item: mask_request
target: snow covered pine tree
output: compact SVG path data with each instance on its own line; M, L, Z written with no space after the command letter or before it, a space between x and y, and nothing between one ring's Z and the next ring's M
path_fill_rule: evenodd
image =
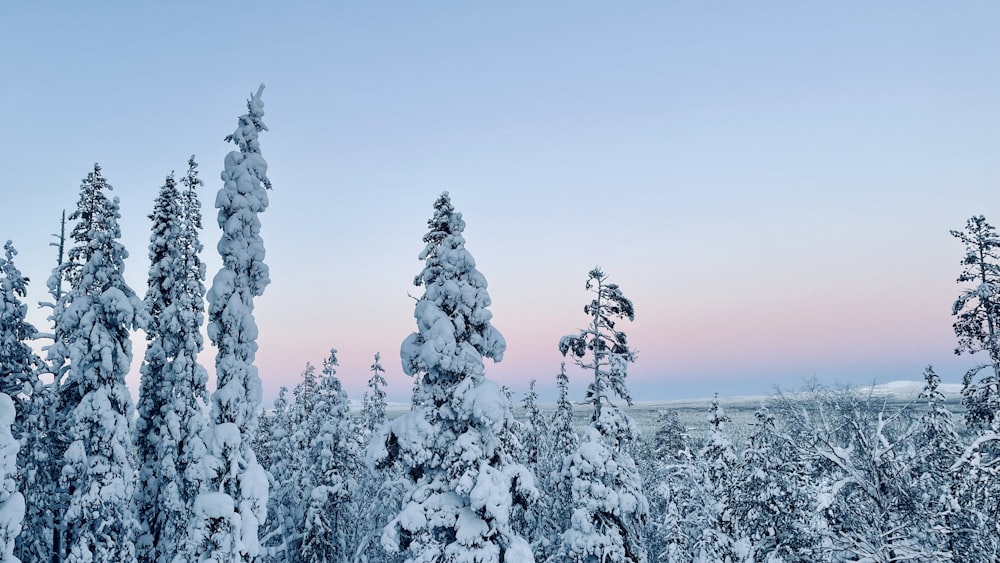
M225 139L236 144L240 150L227 153L222 179L224 183L217 196L218 223L224 232L218 246L224 267L216 274L207 296L209 304L208 336L217 348L216 363L217 383L205 442L209 452L202 465L203 490L197 497L188 543L195 549L186 560L228 563L253 561L259 553L258 529L265 519L267 511L268 481L267 473L258 462L252 447L257 427L257 413L261 398L261 382L254 364L258 331L253 314L253 299L262 295L269 281L258 214L266 210L270 183L266 175L267 164L261 155L257 134L268 129L261 120L263 113L262 84L247 102L248 112L240 117L236 131Z
M1000 430L1000 423L993 427L994 420L1000 416L1000 327L1000 239L994 227L986 222L985 216L979 215L969 219L963 231L952 230L951 234L965 244L966 253L962 261L964 268L957 279L958 283L973 283L971 287L964 289L953 305L952 314L958 318L952 326L958 339L955 354L987 352L990 361L970 369L965 375L963 382L963 402L967 409L966 419L971 428ZM979 376L984 369L986 375Z
M641 480L629 450L637 435L634 422L611 401L616 395L631 405L631 399L625 384L628 363L634 361L635 355L628 347L625 333L615 329L617 319L634 319L634 308L616 284L607 283L607 275L597 267L589 272L585 288L594 293L594 298L583 310L591 317L591 325L575 335L564 336L558 344L562 355L572 355L578 366L593 372L594 379L588 386L587 401L594 405L594 414L577 451L566 459L563 465L563 474L572 480L573 512L571 526L562 537L562 557L575 562L597 561L643 563L647 558L641 531L648 513L648 502L641 489Z
M97 164L82 182L78 206L69 219L78 221L71 232L75 244L64 267L70 287L57 305L65 339L57 339L54 346L65 348L58 354L69 359L69 367L59 392L68 446L64 454L62 484L69 494L69 505L64 515L66 526L65 562L84 563L110 561L127 562L136 560L134 540L138 525L131 507L136 478L130 453L133 404L124 380L131 363L130 329L145 327L148 318L140 300L124 280L124 261L129 255L120 241L118 198L108 199L105 192L111 189Z
M409 375L422 375L418 407L383 427L382 433L370 448L370 456L381 466L400 461L413 486L405 495L401 512L385 527L382 543L390 552L404 552L408 562L448 561L458 563L533 562L529 544L511 530L510 516L513 503L529 503L537 494L532 475L505 451L500 438L514 422L509 403L498 385L484 376L483 358L501 359L507 343L492 325L487 283L464 244L462 215L454 211L447 191L437 199L420 259L427 261L424 269L415 279L415 285L426 288L415 309L418 331L406 338L401 347L403 370Z

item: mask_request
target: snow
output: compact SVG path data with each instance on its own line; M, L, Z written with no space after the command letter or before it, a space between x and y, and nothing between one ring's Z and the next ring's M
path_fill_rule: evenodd
M217 519L228 518L233 515L235 506L233 498L228 494L221 492L204 492L197 496L194 506L195 514L207 519Z

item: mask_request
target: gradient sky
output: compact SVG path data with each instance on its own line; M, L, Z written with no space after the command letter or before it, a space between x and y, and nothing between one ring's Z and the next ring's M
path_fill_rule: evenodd
M585 325L585 273L598 263L636 304L636 321L624 327L639 355L629 380L637 400L769 393L775 385L795 388L806 378L859 385L918 377L933 362L946 382L957 382L974 359L954 356L950 310L963 247L947 233L976 213L1000 223L1000 8L995 2L183 2L7 2L0 6L0 95L3 216L0 239L14 239L20 268L33 280L30 303L45 299L44 282L56 258L50 244L61 208L74 208L81 179L99 161L121 202L128 279L138 293L145 293L150 210L165 173L183 171L192 152L201 164L206 221L203 239L210 280L219 265L214 200L227 143L250 93L263 81L268 127L260 140L274 187L262 229L272 281L256 310L260 333L258 362L268 404L280 385L294 386L307 360L318 365L331 346L339 348L345 388L360 399L373 353L382 352L393 400L406 401L411 384L399 369L398 346L414 328L412 285L433 200L445 189L467 221L467 245L490 284L495 324L509 341L505 360L487 367L489 376L522 392L532 377L550 399L559 365L558 338ZM570 370L573 393L582 398L587 375ZM44 313L33 310L31 320L44 329ZM202 358L212 374L210 350ZM137 390L137 367L128 382Z

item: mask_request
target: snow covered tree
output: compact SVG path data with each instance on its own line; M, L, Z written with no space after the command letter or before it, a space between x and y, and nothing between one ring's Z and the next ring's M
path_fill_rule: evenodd
M560 371L557 375L557 387L559 395L550 425L552 441L547 448L556 455L553 456L558 459L557 465L561 466L562 460L576 450L579 443L579 438L573 425L573 406L569 398L568 378L565 368L565 361L560 366Z
M266 450L269 454L269 458L261 461L266 467L270 475L270 493L268 497L268 518L265 524L265 531L260 540L261 548L266 560L277 563L282 563L294 560L298 552L291 546L298 538L294 535L295 523L292 511L297 508L295 499L298 494L298 487L293 475L295 468L296 456L291 439L294 429L287 387L280 387L278 396L273 403L274 407L269 424L269 443L267 447L254 451L263 455ZM262 437L258 431L257 439Z
M69 260L64 266L71 286L58 303L60 323L66 338L57 339L54 345L61 348L60 355L69 359L65 380L59 386L60 410L67 415L64 431L69 444L63 456L62 482L69 494L69 505L64 515L66 526L66 562L135 561L134 535L138 526L130 506L135 486L135 470L130 454L133 404L124 380L131 361L130 329L145 327L148 318L140 300L124 280L124 261L129 255L120 241L118 198L108 199L106 194L111 188L97 164L83 181L77 209L69 217L77 222L71 234L75 244L69 251Z
M538 404L538 395L535 389L536 380L532 379L529 383L529 389L522 401L522 407L525 412L525 422L521 425L520 441L522 445L523 461L528 468L537 474L538 464L543 448L542 443L548 432L548 424Z
M151 262L145 305L151 319L147 332L147 348L142 368L136 429L136 444L139 463L139 488L136 498L138 520L143 527L137 545L139 562L169 563L184 540L197 486L188 476L207 451L201 436L203 425L203 407L207 399L207 373L196 358L204 346L200 330L204 315L204 267L199 255L202 248L198 233L201 226L200 204L195 190L203 183L197 176L197 165L192 155L186 175L181 181L187 189L179 191L172 174L166 178L154 205L149 252Z
M322 376L317 389L316 407L310 424L319 428L311 442L309 452L309 465L311 489L307 491L306 506L301 547L301 560L305 563L331 563L352 560L358 541L359 507L354 495L358 492L361 456L361 443L357 427L349 411L349 400L335 374L336 350L331 350L330 356L324 363ZM357 499L367 504L369 499Z
M12 435L10 430L16 415L14 401L5 393L0 393L0 563L20 563L19 559L14 556L15 540L20 533L25 511L25 503L23 495L17 489L16 481L17 467L17 454L20 446L17 439Z
M635 465L630 456L611 447L594 424L586 429L579 449L564 462L564 474L571 479L574 508L571 518L571 526L562 536L562 559L578 562L603 561L626 562L646 562L646 553L641 531L648 513L648 502L641 489L641 480Z
M593 300L583 308L592 323L577 334L562 337L558 347L563 356L572 355L577 365L593 373L593 380L588 386L587 401L595 407L590 424L577 451L564 461L563 476L572 480L573 513L570 527L562 536L562 558L575 561L645 562L646 554L642 531L648 512L648 502L641 489L641 480L630 451L638 434L631 417L616 406L612 399L617 396L631 406L631 398L625 383L628 363L635 361L635 354L628 346L625 333L616 329L616 323L621 319L634 320L634 308L616 284L607 283L608 276L596 266L589 274L585 287L594 294Z
M725 425L732 420L726 415L716 392L711 403L708 420L710 431L705 445L699 453L699 457L707 462L709 470L709 479L713 487L722 491L727 490L733 470L737 463L737 458L734 447L725 429Z
M420 257L426 264L413 283L425 289L414 310L418 331L406 338L401 347L402 370L409 375L421 375L418 407L384 427L370 454L381 467L399 461L412 483L403 500L403 508L385 528L382 544L390 553L402 552L408 561L498 562L505 561L533 562L529 544L511 530L510 516L513 503L527 503L537 495L532 474L512 460L500 437L515 423L507 400L496 383L485 378L483 358L501 360L507 344L499 331L492 326L486 278L478 271L462 234L466 225L445 191L436 201Z
M885 399L849 389L833 391L818 387L799 397L779 396L776 405L782 413L790 443L795 445L800 460L817 468L811 479L816 485L816 509L823 525L814 525L826 552L836 561L935 561L935 547L921 544L923 518L917 507L919 489L913 481L906 453L919 426L912 423L907 406L892 408Z
M21 300L26 297L28 278L24 277L14 264L14 257L17 253L11 241L7 241L4 246L4 256L0 258L0 393L5 393L18 404L19 419L23 417L24 403L30 396L36 380L35 373L41 362L28 343L34 339L37 331L33 325L26 321L27 305ZM21 431L15 423L14 436L20 436Z
M969 426L976 428L990 428L1000 415L1000 339L1000 239L994 227L987 222L983 215L971 217L962 231L952 230L951 234L964 244L966 253L962 261L963 269L956 282L971 285L963 289L953 305L952 314L958 318L952 326L958 339L955 354L986 352L989 358L988 362L972 368L965 375L963 381L964 403L967 409L966 418Z
M569 409L569 421L564 427L556 428L540 408L534 380L529 383L529 390L522 402L526 419L520 428L522 448L521 458L529 469L535 474L539 495L538 501L525 513L523 534L528 538L537 560L544 561L554 554L559 545L559 537L568 525L570 506L570 489L567 481L561 477L562 460L576 449L577 438L572 426L572 407L568 401L568 390L565 385L565 372L563 368L558 409ZM556 410L556 418L563 414L563 410Z
M710 430L704 446L698 454L698 458L703 464L706 491L711 495L712 502L708 504L708 525L704 532L701 548L709 560L728 561L740 560L738 541L731 511L734 480L737 463L737 457L731 441L725 430L725 425L732 420L726 415L716 393L711 403L708 420Z
M963 452L961 440L956 431L952 413L946 407L944 394L939 390L940 378L931 365L924 370L925 385L919 397L926 400L927 409L920 419L919 428L914 437L914 459L912 466L915 482L919 487L919 502L918 507L927 523L924 544L941 546L941 558L947 555L957 560L973 560L976 553L981 553L974 531L981 529L973 509L976 502L972 499L960 499L962 476L953 472L952 467Z
M814 502L815 492L812 487L809 467L801 462L793 447L779 432L774 414L764 405L755 414L755 429L731 480L732 485L728 492L731 526L742 543L739 547L742 561L816 561L821 559L818 535L811 528L811 519L815 511Z
M38 443L37 438L29 434L38 421L26 420L32 418L31 400L40 384L36 372L41 366L41 362L28 343L34 339L37 331L33 325L26 321L27 305L21 300L26 297L28 278L24 277L14 264L14 257L17 253L10 240L4 246L4 255L0 259L0 479L3 485L0 489L0 563L18 560L14 558L15 538L20 534L25 514L25 498L16 488L14 479L19 477L16 457L21 441L30 446ZM34 469L34 452L27 450L23 465L25 470ZM24 470L18 480L22 488L32 477Z
M22 484L26 507L22 532L17 544L17 557L23 561L50 561L62 554L62 532L59 526L69 498L59 483L62 466L62 454L67 445L64 429L66 425L63 411L59 410L58 386L66 367L65 346L55 346L56 341L65 338L65 333L59 327L60 304L63 291L66 231L66 212L61 213L60 233L54 236L57 241L49 244L58 248L56 264L47 284L52 301L39 303L52 311L49 317L53 324L53 332L48 334L37 333L37 339L50 339L52 343L42 347L47 352L46 360L38 365L38 373L51 374L53 381L48 385L39 377L35 378L30 401L24 418L25 428L20 456Z
M689 438L689 432L687 427L683 425L676 410L667 410L659 413L657 429L651 439L651 453L654 459L676 461L690 458L691 455L688 442Z
M371 435L386 422L386 395L384 388L387 384L384 375L385 371L380 362L380 353L375 353L374 361L370 368L371 375L367 385L370 391L364 394L361 416L362 428L366 437Z
M954 501L946 514L951 533L948 537L948 544L956 560L980 560L995 561L1000 560L1000 460L1000 434L990 431L976 437L965 449L952 468L956 481L953 495Z
M688 442L688 430L681 422L675 409L659 412L657 419L657 430L649 439L638 460L643 486L650 508L645 535L648 555L652 561L679 561L686 555L694 552L694 546L699 538L689 537L685 532L689 531L682 521L687 514L682 512L682 508L689 508L679 502L674 488L689 492L695 488L704 488L700 480L690 485L673 477L679 470L685 478L691 473L685 470L689 462L693 462ZM699 534L703 527L700 521L697 525Z
M408 486L398 463L377 468L366 461L360 468L359 488L354 495L355 502L365 502L365 509L359 512L356 524L357 530L356 551L353 561L372 563L397 561L398 557L389 554L382 548L380 540L383 528L401 509L401 500ZM369 391L365 393L361 416L365 457L369 446L378 440L380 430L387 421L384 370L381 365L380 354L376 354L370 369L372 375L368 382Z
M201 467L205 489L195 501L194 525L189 543L195 547L190 560L227 562L252 561L259 555L258 529L267 516L268 475L260 465L252 448L257 426L257 413L261 399L261 382L254 364L258 332L253 314L254 298L262 295L269 281L258 215L267 209L270 183L266 175L267 164L261 154L258 135L267 129L262 120L263 114L262 85L247 102L248 112L240 117L236 131L225 139L236 144L240 150L227 153L222 179L224 184L217 195L218 223L224 233L217 246L224 265L214 278L207 296L209 307L208 336L217 349L216 359L217 385L211 399L211 413L205 441L209 451Z
M625 383L628 364L635 361L635 354L628 346L625 333L615 328L618 321L625 319L634 321L634 308L632 302L622 293L617 284L607 283L608 277L598 266L589 272L585 288L594 294L594 299L584 307L584 313L591 317L591 324L577 334L561 337L558 347L563 356L570 355L579 367L593 372L593 380L588 386L586 401L594 405L593 423L602 424L602 413L606 404L611 410L618 410L611 400L614 396L618 396L631 406L631 397ZM614 447L618 447L632 439L627 435L623 435L624 441ZM601 431L606 433L616 429L606 428ZM617 441L620 436L607 434Z

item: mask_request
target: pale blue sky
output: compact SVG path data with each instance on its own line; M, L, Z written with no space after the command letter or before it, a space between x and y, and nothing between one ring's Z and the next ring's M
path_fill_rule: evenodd
M263 81L269 131L260 138L275 189L261 223L273 282L256 306L261 335L258 363L269 401L280 384L293 385L307 360L317 364L331 345L340 349L345 387L360 398L372 354L381 351L395 399L403 401L411 383L399 371L398 345L414 327L410 294L432 202L445 189L466 218L468 246L491 285L495 323L510 343L506 359L488 373L519 391L532 376L549 390L559 365L557 338L584 325L585 273L599 263L635 302L638 318L626 329L640 354L629 381L639 400L769 392L773 385L796 386L806 377L857 384L919 377L925 363L935 363L946 381L956 382L971 360L952 356L951 308L962 249L947 233L975 213L1000 221L1000 5L990 2L633 2L419 2L181 2L6 3L0 8L2 196L7 203L0 238L15 240L22 270L33 279L31 302L43 300L59 209L75 206L79 182L97 160L121 199L129 278L137 292L145 292L147 216L164 175L196 153L205 181L208 278L218 267L213 201L230 134L250 92ZM575 393L582 398L585 375L571 372Z

